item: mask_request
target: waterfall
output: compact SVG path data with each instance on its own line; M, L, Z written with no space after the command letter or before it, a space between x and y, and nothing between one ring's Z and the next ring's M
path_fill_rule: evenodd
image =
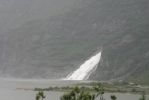
M79 68L67 76L64 80L84 80L88 79L88 78L93 71L96 70L97 67L100 61L101 57L101 52L97 53L97 54L93 56L82 64Z

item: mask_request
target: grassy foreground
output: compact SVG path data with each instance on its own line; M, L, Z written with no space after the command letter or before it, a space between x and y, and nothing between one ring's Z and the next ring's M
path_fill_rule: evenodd
M52 87L41 89L43 88L36 88L33 90L38 92L37 93L35 99L36 100L44 100L46 97L44 93L44 91L60 91L65 93L60 97L59 96L59 100L105 100L103 94L106 92L112 92L110 93L117 92L124 92L139 93L140 95L140 99L138 100L146 100L146 97L145 96L148 91L147 90L136 87L134 84L132 86L124 84L123 85L121 84L117 84L117 86L115 82L115 84L101 83L94 82L85 84L83 83L72 86L60 87ZM110 96L111 100L117 100L117 97L114 95L112 95Z

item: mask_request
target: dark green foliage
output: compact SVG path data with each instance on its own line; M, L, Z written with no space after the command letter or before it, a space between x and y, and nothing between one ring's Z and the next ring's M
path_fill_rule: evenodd
M96 93L92 93L88 91L86 91L82 88L76 87L70 92L63 95L60 99L63 100L96 100L94 99L100 96L100 100L104 100L103 96L104 92L103 87L102 89L101 85L97 85L99 86L93 87L93 88L95 92Z
M46 96L45 96L43 91L39 91L36 95L36 100L42 100L46 98Z
M96 97L100 96L100 100L104 100L103 96L104 92L104 90L102 86L100 85L102 84L98 84L98 85L93 87L93 91L94 89L96 93L95 96Z
M95 85L94 85L90 87L91 86L83 87L75 86L77 87L62 87L62 89L66 89L67 91L67 93L63 94L60 98L60 100L105 100L103 96L103 93L104 95L106 88L105 91L103 87L100 83ZM45 95L43 91L42 90L42 89L39 89L42 91L38 91L38 93L36 95L35 100L44 100L46 96ZM142 91L142 97L138 100L146 100L146 92ZM114 95L112 95L110 96L111 100L117 100L117 97ZM61 90L61 88L59 87L57 87L55 88ZM131 90L136 91L134 88ZM47 89L43 89L45 92L46 90ZM90 88L91 89L86 89L86 88ZM52 89L53 91L53 88Z
M118 98L114 95L111 95L111 100L116 100Z
M144 93L143 91L142 96L139 100L146 100L145 91Z

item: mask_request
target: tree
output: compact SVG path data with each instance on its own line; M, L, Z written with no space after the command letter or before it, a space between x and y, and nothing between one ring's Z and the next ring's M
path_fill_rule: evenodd
M146 100L145 93L144 91L142 94L142 97L138 100Z
M100 85L102 84L98 84L98 85L93 87L93 90L96 92L95 97L99 97L98 96L100 97L100 100L104 100L103 96L104 92L104 90L102 86Z
M40 91L36 94L36 98L34 99L38 100L42 100L46 98L46 96L45 96L43 91Z
M116 100L118 98L114 95L111 95L111 100Z
M104 93L103 88L101 86L98 86L93 88L95 92L96 93L92 93L88 91L84 91L86 90L83 88L76 87L71 91L70 92L63 95L60 99L63 100L95 100L100 94L100 100L104 100L103 96L102 96Z

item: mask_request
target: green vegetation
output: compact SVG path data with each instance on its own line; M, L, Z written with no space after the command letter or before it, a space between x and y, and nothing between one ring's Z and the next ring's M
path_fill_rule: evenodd
M72 91L68 93L63 95L60 99L61 100L95 100L96 95L95 94L91 94L91 93L80 89L77 87L75 87L73 91L72 89Z
M93 84L95 85L93 86L84 87L86 86L81 86L77 85L79 86L69 87L71 86L64 87L58 88L60 87L55 87L53 88L51 87L47 89L42 89L36 88L35 90L39 92L36 95L36 100L44 100L46 96L44 95L44 91L47 91L49 89L53 91L58 91L60 90L65 93L58 99L63 100L105 100L103 94L104 96L105 91L104 86L103 88L102 84L95 84L97 85ZM145 92L143 90L141 98L138 100L146 100ZM112 95L110 96L111 100L117 100L117 99L116 95ZM136 92L135 88L133 91Z
M146 100L145 93L144 91L142 95L142 97L138 100Z
M39 91L36 95L36 100L42 100L47 97L45 96L43 91Z
M71 86L64 86L60 87L54 86L56 87L41 88L35 88L34 91L56 91L69 92L73 90L76 86L80 87L81 90L89 91L91 92L95 92L95 89L93 87L100 85L98 84L102 85L102 88L103 86L105 92L114 93L114 92L127 93L127 92L132 93L142 94L143 90L144 91L148 94L149 94L149 88L147 87L148 88L141 87L137 84L133 83L134 84L130 83L132 84L124 82L115 82L111 83L101 82L103 83L99 82L91 82L87 83L81 83L75 84Z
M103 96L104 92L104 90L102 86L100 85L102 84L98 84L97 86L92 87L92 90L94 90L94 92L88 91L87 92L85 87L77 87L77 86L73 88L71 88L72 90L66 93L62 96L61 95L60 100L94 100L99 97L101 99L99 100L104 100ZM36 100L43 100L45 97L44 92L40 90L36 95ZM69 88L68 86L67 88Z
M116 100L118 98L114 95L111 95L111 100Z

